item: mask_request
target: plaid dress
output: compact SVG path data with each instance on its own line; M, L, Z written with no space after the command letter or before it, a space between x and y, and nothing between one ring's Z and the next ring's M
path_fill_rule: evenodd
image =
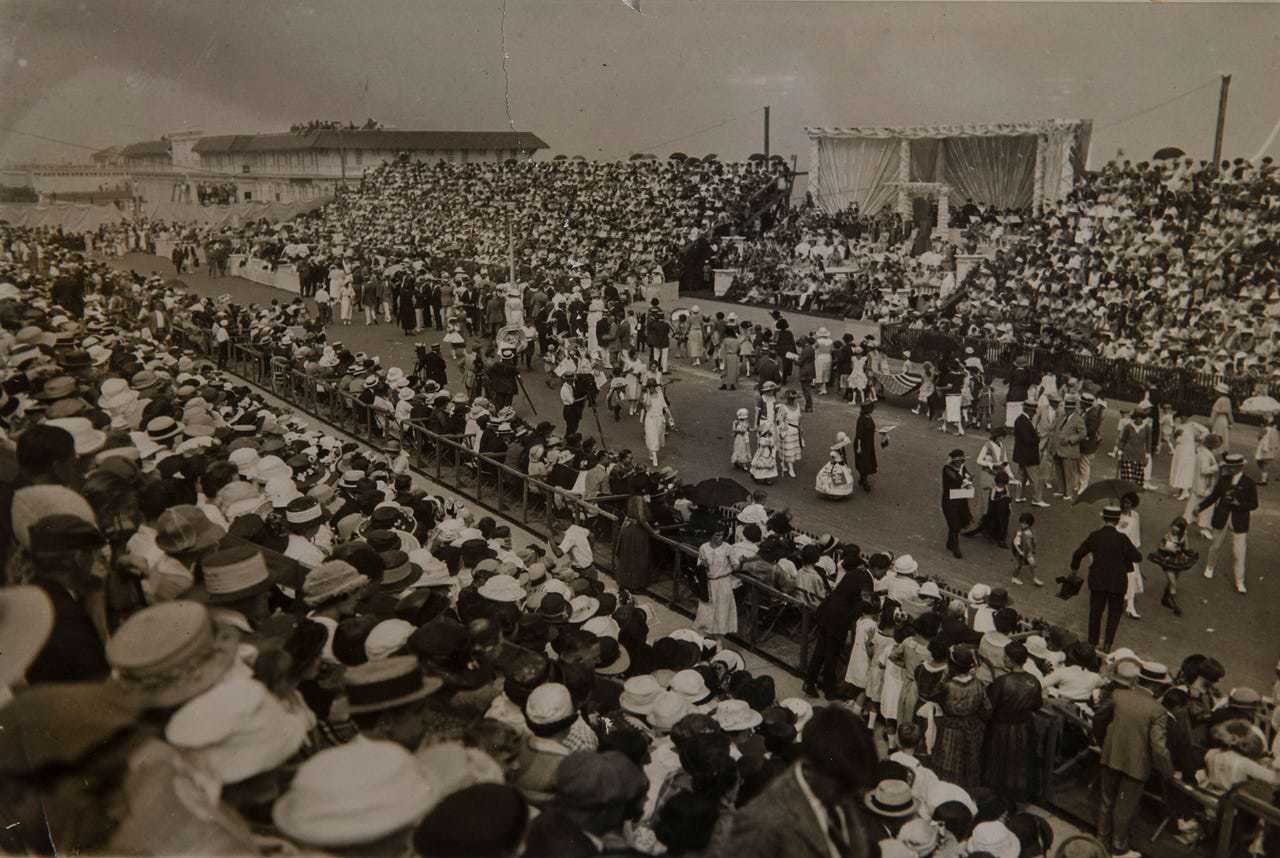
M932 758L934 771L942 780L954 783L968 790L980 785L982 770L982 749L985 732L985 721L990 712L990 704L983 684L975 678L963 681L953 677L943 685L940 702L943 712L938 724L938 735Z

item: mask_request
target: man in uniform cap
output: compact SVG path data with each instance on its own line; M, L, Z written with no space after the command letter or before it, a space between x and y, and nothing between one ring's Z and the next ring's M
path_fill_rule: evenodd
M1103 611L1108 611L1104 648L1108 651L1112 649L1124 605L1124 597L1127 587L1127 576L1134 563L1141 563L1142 555L1127 536L1116 529L1121 513L1119 506L1109 505L1103 509L1103 525L1088 536L1073 553L1070 565L1072 572L1077 571L1084 558L1091 555L1092 559L1088 580L1090 593L1089 614L1089 642L1096 646L1100 640Z

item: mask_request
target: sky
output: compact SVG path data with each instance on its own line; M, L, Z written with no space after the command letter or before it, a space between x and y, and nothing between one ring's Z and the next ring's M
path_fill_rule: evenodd
M1198 158L1211 154L1220 74L1232 73L1224 154L1253 158L1280 116L1280 4L1213 3L816 2L812 0L638 0L638 13L619 0L77 0L0 0L0 163L84 160L92 149L149 139L192 127L211 134L277 131L313 118L379 122L402 129L534 131L551 146L541 157L563 154L612 159L642 151L742 158L763 148L763 105L771 105L771 152L808 160L805 126L930 124L1082 118L1094 120L1091 166L1118 153L1138 159L1171 144ZM1267 150L1280 158L1280 139Z

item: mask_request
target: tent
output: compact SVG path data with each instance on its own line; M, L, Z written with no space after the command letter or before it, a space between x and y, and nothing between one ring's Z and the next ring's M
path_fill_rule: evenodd
M810 139L809 190L816 204L829 211L838 211L856 202L864 214L874 214L889 204L904 215L910 212L912 197L926 194L938 198L940 212L951 202L971 201L1004 209L1032 208L1037 211L1065 196L1087 163L1092 120L1053 119L1029 122L897 127L806 127Z

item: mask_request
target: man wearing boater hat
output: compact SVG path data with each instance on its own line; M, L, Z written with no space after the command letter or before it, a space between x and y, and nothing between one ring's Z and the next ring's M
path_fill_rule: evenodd
M1116 529L1121 513L1119 506L1109 505L1103 509L1103 526L1092 532L1073 553L1070 565L1072 572L1077 571L1085 556L1093 555L1088 580L1090 593L1089 608L1089 642L1095 646L1099 644L1103 612L1108 611L1105 639L1102 647L1109 652L1112 648L1124 605L1128 574L1133 565L1142 561L1142 555L1127 536Z
M1238 593L1246 593L1245 572L1250 515L1258 506L1257 484L1244 472L1244 455L1229 452L1223 458L1220 475L1212 492L1199 503L1197 512L1212 508L1211 525L1214 533L1206 555L1205 578L1213 578L1215 558L1225 539L1229 528L1232 533L1235 587Z

